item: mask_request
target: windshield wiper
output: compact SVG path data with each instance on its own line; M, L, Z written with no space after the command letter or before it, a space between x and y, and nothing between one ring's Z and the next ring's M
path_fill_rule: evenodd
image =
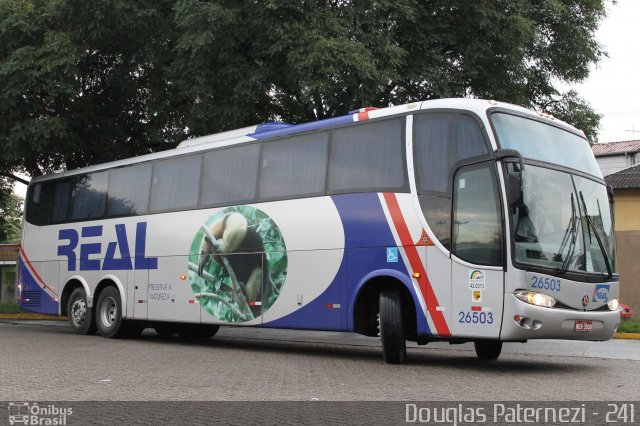
M579 197L583 207L584 213L588 227L590 227L594 234L599 247L602 253L609 277L610 279L613 275L612 268L605 248L601 238L594 224L592 223L591 218L588 214L586 204L583 195L582 191L579 191Z
M562 253L566 245L569 240L569 236L571 233L571 240L567 254L565 258L561 267L557 271L563 275L568 269L572 258L576 243L577 225L577 219L575 202L573 193L571 193L571 210L572 208L571 218L562 240L559 250L557 254L558 260L562 260Z

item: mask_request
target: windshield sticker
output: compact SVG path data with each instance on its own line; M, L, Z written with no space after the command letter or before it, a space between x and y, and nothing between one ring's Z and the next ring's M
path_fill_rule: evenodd
M481 302L482 300L482 291L480 290L473 290L472 293L472 301L475 302Z
M484 273L478 270L471 270L469 276L469 289L474 290L480 290L485 289L485 277Z

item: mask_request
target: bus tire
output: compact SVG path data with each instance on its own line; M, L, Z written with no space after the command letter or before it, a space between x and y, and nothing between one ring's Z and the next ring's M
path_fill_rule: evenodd
M108 286L101 292L96 305L95 314L98 331L103 337L112 338L118 338L126 334L126 324L122 317L122 305L120 295L116 287Z
M474 343L476 354L479 359L488 360L495 360L500 356L502 348L502 342L497 340L485 340L483 341L475 341Z
M405 338L402 311L402 303L400 295L396 292L392 291L384 291L380 294L379 305L379 317L380 335L382 343L384 362L392 364L401 364L406 362L406 342Z
M178 336L184 339L208 339L212 337L216 334L219 329L219 325L199 324L182 324L178 326L177 331Z
M88 305L86 293L83 288L76 288L71 295L67 307L68 318L72 329L76 334L85 335L95 334L96 330L96 327L92 310Z

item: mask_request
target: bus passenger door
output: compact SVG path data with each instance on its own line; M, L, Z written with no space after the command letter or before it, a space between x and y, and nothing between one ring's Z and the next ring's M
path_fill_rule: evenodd
M504 291L504 273L502 265L503 254L501 210L494 163L489 161L460 168L455 175L453 185L452 245L451 252L452 334L457 337L498 338L501 326Z

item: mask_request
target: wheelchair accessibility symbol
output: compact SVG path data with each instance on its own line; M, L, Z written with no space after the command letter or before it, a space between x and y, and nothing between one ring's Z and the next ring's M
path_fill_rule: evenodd
M387 262L390 263L397 263L398 261L398 248L396 247L390 247L386 249L387 251Z

